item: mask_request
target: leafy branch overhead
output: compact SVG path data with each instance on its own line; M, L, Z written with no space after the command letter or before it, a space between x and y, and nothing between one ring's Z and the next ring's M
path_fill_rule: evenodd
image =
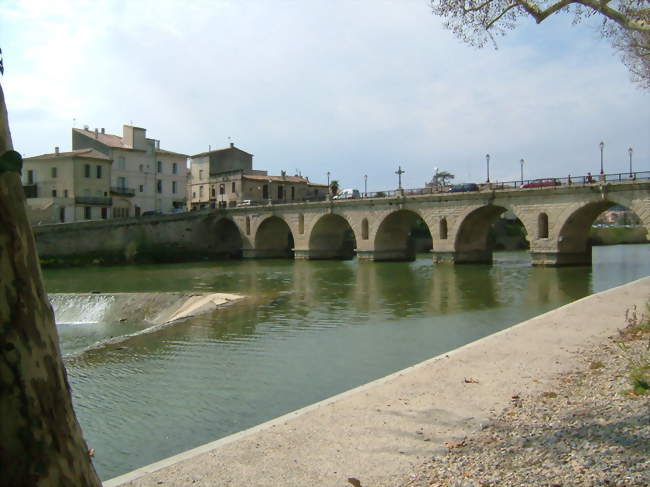
M602 20L601 36L612 39L613 46L621 52L623 61L630 70L634 79L646 88L650 88L650 0L644 0L429 0L433 13L443 18L445 27L451 30L462 41L479 48L491 41L496 47L495 38L503 35L516 27L523 18L532 17L538 24L556 13L568 13L574 15L574 23L580 23L584 18L600 16Z

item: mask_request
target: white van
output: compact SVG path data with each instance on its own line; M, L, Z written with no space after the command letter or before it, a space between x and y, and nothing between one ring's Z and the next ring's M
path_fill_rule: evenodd
M331 199L337 200L344 199L357 199L361 197L360 194L359 190L355 189L343 189L336 195Z

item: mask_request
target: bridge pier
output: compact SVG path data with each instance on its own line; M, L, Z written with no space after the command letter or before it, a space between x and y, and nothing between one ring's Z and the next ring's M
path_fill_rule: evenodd
M566 266L591 265L592 259L591 252L591 248L590 246L586 252L539 252L531 251L530 253L532 265L537 266L544 266L555 267Z
M487 249L485 250L459 251L433 251L433 259L434 263L472 264L492 264L493 256L492 250Z
M245 259L260 259L283 258L289 258L293 257L293 253L291 249L242 249L242 257Z

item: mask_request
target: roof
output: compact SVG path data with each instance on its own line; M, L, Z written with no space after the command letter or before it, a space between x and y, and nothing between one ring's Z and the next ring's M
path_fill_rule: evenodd
M170 155L175 156L181 156L185 158L189 157L188 156L187 154L183 154L158 148L155 150L156 154Z
M109 147L125 149L133 149L133 147L125 144L122 137L116 135L92 131L83 129L73 128L73 132L74 131L88 137L96 140L105 145Z
M303 183L308 183L307 179L303 177L297 176L279 176L257 175L250 175L244 174L242 178L246 179L260 181L264 181L268 182L269 180L277 182Z
M200 157L202 157L211 154L235 149L238 151L242 152L251 156L253 156L253 154L251 154L237 147L233 144L229 147L224 148L220 149L217 149L189 156L193 158Z
M25 159L26 161L35 160L45 160L63 158L67 157L70 158L84 158L97 159L107 161L112 161L112 159L97 151L93 149L80 149L68 152L63 152L43 154L38 156L33 156Z

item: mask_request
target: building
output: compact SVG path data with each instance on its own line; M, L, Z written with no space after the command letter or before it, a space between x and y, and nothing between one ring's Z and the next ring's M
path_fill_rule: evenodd
M32 224L69 222L83 220L107 219L112 217L112 199L110 194L112 159L93 149L81 149L62 153L57 146L55 152L27 158L23 162L22 181L27 201L28 218Z
M106 133L104 128L91 131L86 127L82 129L72 128L72 149L92 148L113 160L110 192L113 198L113 217L139 216L145 212L167 212L188 206L186 192L187 182L186 163L188 155L161 149L158 140L146 138L146 129L124 124L122 137Z
M287 176L284 172L279 176L269 176L267 171L253 169L253 155L237 148L232 142L229 147L210 151L191 156L188 196L191 210L207 208L224 207L272 201L277 202L295 202L325 199L327 192L327 185L310 183L308 179L301 176Z

